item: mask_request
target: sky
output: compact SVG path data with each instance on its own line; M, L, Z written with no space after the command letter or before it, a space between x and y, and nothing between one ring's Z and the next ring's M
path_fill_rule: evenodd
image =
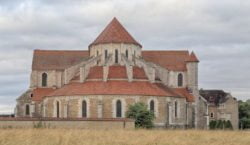
M250 99L250 1L246 0L157 0L52 0L0 0L0 113L13 113L16 102L16 98L26 91L29 87L33 49L54 50L87 50L88 46L98 35L111 20L115 17L123 24L133 37L143 45L143 50L185 50L194 51L200 60L199 67L199 87L205 89L222 89L230 93L238 99L245 100Z

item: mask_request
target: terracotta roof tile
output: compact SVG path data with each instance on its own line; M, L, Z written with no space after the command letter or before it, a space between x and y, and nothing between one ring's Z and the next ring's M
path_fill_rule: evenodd
M143 68L138 67L134 66L133 69L133 78L138 79L147 79L147 77L145 73Z
M195 101L195 97L191 94L190 94L186 88L173 88L172 90L176 92L177 94L186 98L188 102L194 102Z
M192 52L189 57L186 61L189 62L199 62L199 61L195 54L193 53L195 52Z
M101 44L106 43L130 43L138 45L141 47L141 43L140 45L128 32L120 23L116 18L114 18L101 33L89 46L90 48L93 45Z
M95 67L91 67L88 75L87 79L102 79L103 77L103 67L101 66L93 66Z
M109 72L108 76L109 80L111 78L127 78L127 75L125 66L110 66L109 68Z
M53 92L55 91L55 89L49 88L36 88L38 89L34 89L32 92L33 98L32 96L32 101L41 101L42 100L44 96L48 95Z
M87 59L89 55L89 52L87 51L65 51L57 50L35 50L34 52L32 65L32 69L35 70L59 70L67 68L80 62L83 60Z
M175 96L177 97L171 89L164 88L159 84L141 81L135 81L131 82L125 81L109 81L105 82L101 81L87 81L83 83L71 83L62 87L51 94L47 95L50 96L63 96L84 95L135 95L156 96Z
M177 71L185 71L187 70L186 65L186 61L189 57L189 52L187 51L142 51L142 55L145 60L151 62L152 62L170 70Z

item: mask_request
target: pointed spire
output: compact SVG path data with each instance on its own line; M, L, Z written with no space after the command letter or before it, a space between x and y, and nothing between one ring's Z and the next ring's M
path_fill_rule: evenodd
M95 41L90 44L89 47L92 47L90 46L100 44L107 43L130 43L141 46L142 47L128 32L115 17L113 19L106 27L101 33L95 40Z
M199 61L194 52L192 51L190 55L189 54L189 58L185 61L188 62L199 62Z

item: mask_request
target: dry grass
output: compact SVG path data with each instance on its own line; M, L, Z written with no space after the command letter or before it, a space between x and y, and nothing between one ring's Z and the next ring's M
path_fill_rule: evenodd
M250 132L230 131L207 131L185 130L120 130L77 130L55 129L0 129L0 145L250 145Z

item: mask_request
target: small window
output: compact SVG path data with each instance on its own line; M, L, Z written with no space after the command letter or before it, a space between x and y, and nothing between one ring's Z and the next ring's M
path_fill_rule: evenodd
M118 50L116 48L115 53L115 63L118 63Z
M212 118L214 118L214 113L212 111L210 114L211 119Z
M33 93L29 96L32 98L33 97Z
M155 105L153 100L151 100L150 103L150 111L154 112L155 110Z
M46 87L47 85L47 75L48 74L44 73L42 75L42 87Z
M178 102L176 100L174 104L175 112L175 116L177 119L178 115Z
M99 51L97 49L97 56L99 56Z
M180 74L178 74L178 87L182 87L183 85L183 76L180 72Z
M30 114L30 106L27 104L25 107L25 113L28 117Z
M108 50L105 50L105 61L108 57Z
M120 100L119 99L116 103L116 117L120 118L121 116L122 118L122 105Z
M56 103L56 117L59 118L60 116L60 104L58 100Z
M128 50L126 50L126 56L128 59Z
M85 118L87 117L87 103L84 99L84 101L82 101L82 117Z

